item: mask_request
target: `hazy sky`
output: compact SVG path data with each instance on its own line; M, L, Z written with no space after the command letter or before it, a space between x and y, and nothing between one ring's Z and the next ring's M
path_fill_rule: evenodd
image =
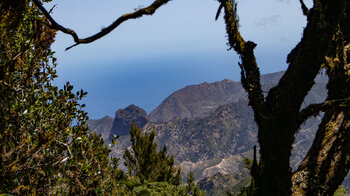
M75 90L83 89L89 93L85 101L90 118L94 119L109 115L113 117L116 110L134 104L149 112L159 105L163 99L175 91L190 84L219 81L224 79L239 80L240 71L237 65L238 58L234 51L227 51L225 27L222 17L215 22L215 16L219 3L214 0L172 0L153 15L140 18L136 20L128 21L108 35L93 43L77 46L68 51L63 50L74 43L71 37L59 32L53 46L58 60L58 72L59 78L55 81L60 87L68 80L75 86ZM258 44L256 51L257 60L262 73L268 73L286 69L285 57L300 39L306 19L302 14L298 0L238 0L238 6L241 32L246 40L251 40ZM130 12L139 7L151 4L152 0L106 0L102 1L94 0L62 0L53 2L57 5L52 16L62 25L73 29L82 37L92 35L111 23L122 14ZM311 0L305 2L310 6ZM51 4L46 8L51 8Z

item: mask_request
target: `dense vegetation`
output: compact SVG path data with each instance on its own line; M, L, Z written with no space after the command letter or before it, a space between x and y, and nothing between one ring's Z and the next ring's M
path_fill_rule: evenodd
M87 114L79 102L87 93L82 90L73 93L73 86L67 82L62 90L52 84L53 80L57 77L55 69L56 65L56 59L50 47L54 40L56 31L49 27L47 20L31 2L26 0L0 1L0 50L0 167L0 193L21 194L78 194L82 195L93 194L132 194L168 191L182 191L184 196L193 189L189 190L180 181L180 170L173 169L174 159L166 154L166 148L156 154L157 158L152 162L144 163L143 166L153 170L151 163L163 169L164 173L154 173L158 176L151 181L133 172L136 176L126 174L118 169L118 159L109 157L110 150L104 143L101 137L90 131L87 125ZM152 141L143 139L148 138L139 134L134 142L144 141L149 142L153 150L158 146ZM140 156L149 156L148 151L144 151ZM132 131L138 130L140 134L140 129L133 128ZM162 182L158 187L158 182Z
M1 14L0 29L1 34L0 79L0 145L1 149L0 166L0 192L19 194L29 194L33 193L44 194L64 192L87 194L91 192L98 192L109 191L114 188L116 179L118 180L119 171L116 167L117 160L109 160L109 150L104 144L100 137L95 134L91 134L87 126L87 113L82 110L84 106L77 102L87 94L81 90L73 94L73 86L67 83L62 90L53 85L52 81L56 77L54 52L49 48L55 37L55 31L44 25L47 21L32 4L27 1L2 1L0 5Z

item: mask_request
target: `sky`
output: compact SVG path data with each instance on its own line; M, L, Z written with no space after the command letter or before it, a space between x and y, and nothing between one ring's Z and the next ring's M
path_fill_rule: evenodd
M52 47L58 60L57 70L58 78L54 81L60 88L68 81L75 86L75 90L83 89L89 93L83 102L87 105L86 109L91 119L97 119L108 115L114 118L114 113L119 109L134 104L150 112L172 93L188 85L219 81L227 78L238 82L240 78L240 71L238 65L239 59L235 52L228 49L224 22L222 16L215 22L215 17L219 4L214 0L173 0L156 11L155 15L127 21L106 36L92 43L79 45L67 51L64 49L74 44L71 36L58 32L55 42ZM303 16L298 0L238 0L238 12L240 20L240 30L245 40L251 40L258 44L255 52L260 69L263 74L287 69L286 56L290 51L300 40L307 19ZM96 0L59 0L46 5L47 10L55 5L52 15L58 23L68 28L74 29L81 38L86 37L96 33L111 23L123 14L131 12L136 8L145 7L153 2L149 0L104 0L103 2ZM311 0L305 0L306 5L311 6Z

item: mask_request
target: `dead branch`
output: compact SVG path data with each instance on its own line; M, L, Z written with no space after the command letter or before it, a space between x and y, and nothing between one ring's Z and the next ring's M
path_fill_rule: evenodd
M304 0L299 0L299 2L300 2L303 13L305 16L308 16L309 10L303 1Z
M50 14L42 5L39 1L40 0L32 0L32 1L37 7L45 16L50 22L50 28L61 31L62 32L70 35L73 37L75 44L65 49L67 50L71 49L71 48L80 44L85 44L90 43L99 39L108 34L124 22L131 19L136 19L141 17L144 15L150 15L154 14L156 10L170 1L171 0L155 0L150 6L137 10L134 12L125 14L121 16L110 25L99 32L89 37L83 39L79 38L79 37L74 30L67 28L66 28L59 24L52 18Z
M70 159L71 158L73 158L73 156L70 149L68 144L61 142L57 140L56 141L56 142L66 147L68 151Z
M324 112L330 110L330 109L345 108L349 108L350 106L350 97L348 98L342 99L338 99L326 101L322 103L316 104L312 104L300 111L299 116L299 120L300 124L305 122L309 117L319 115L320 112Z

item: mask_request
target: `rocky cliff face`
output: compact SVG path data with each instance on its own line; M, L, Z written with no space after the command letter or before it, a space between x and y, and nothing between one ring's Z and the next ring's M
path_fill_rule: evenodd
M237 174L229 174L217 173L210 177L206 178L203 179L196 183L198 184L200 189L206 191L206 195L217 196L228 195L227 192L231 193L231 194L235 195L239 193L241 188L245 186L249 185L250 181L249 173L247 170L245 173Z
M131 122L132 122L136 125L142 128L148 121L148 117L146 112L142 109L134 105L131 105L123 109L119 109L115 114L113 125L110 132L110 136L113 136L114 134L122 136L127 135L129 135Z
M252 109L248 105L248 101L246 97L237 102L221 106L213 113L207 117L195 119L174 119L165 123L147 123L143 129L148 132L153 126L156 130L156 138L159 144L167 146L170 153L174 154L177 161L183 169L184 173L193 170L197 180L205 177L209 177L216 173L229 174L230 172L238 174L243 172L243 157L252 158L252 150L257 143L257 127L254 121ZM313 118L308 121L300 130L295 142L291 160L291 166L295 169L305 155L312 142L320 118Z
M253 112L248 106L247 98L244 98L234 103L221 106L214 112L207 117L194 119L174 119L168 122L160 123L148 123L144 128L145 131L149 131L154 127L157 134L156 138L160 145L166 145L170 152L174 154L178 162L186 161L195 162L202 160L207 160L215 158L222 158L231 154L235 154L250 151L257 142L256 139L257 130L253 118Z

